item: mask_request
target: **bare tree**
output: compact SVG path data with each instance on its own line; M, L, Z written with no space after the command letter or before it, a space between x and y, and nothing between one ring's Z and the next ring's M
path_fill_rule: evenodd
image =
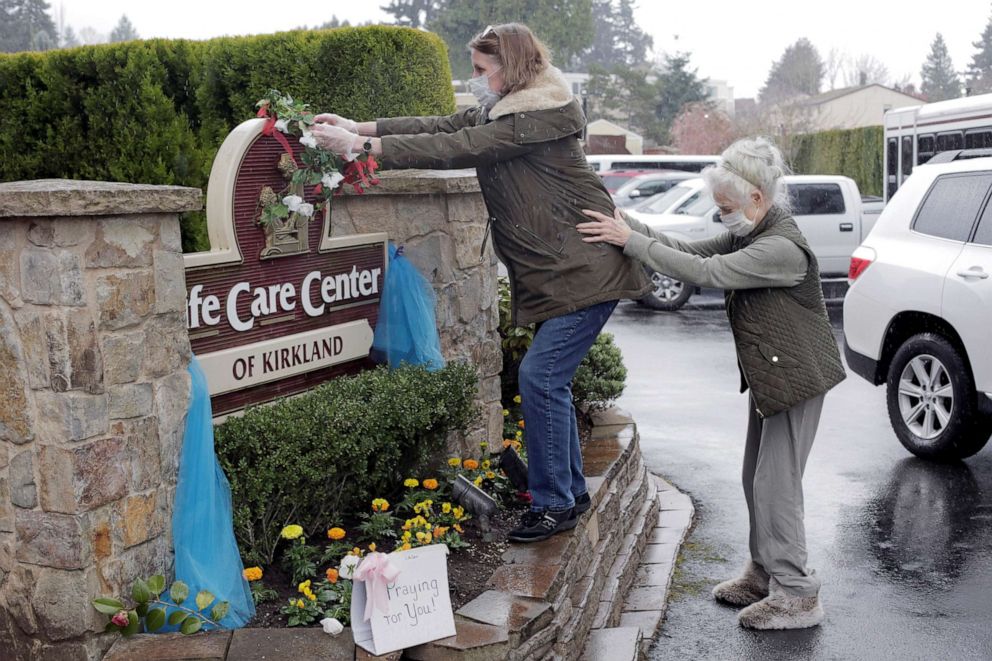
M838 76L845 67L849 58L847 55L833 46L830 50L824 63L825 75L830 90L836 89L836 81Z
M886 66L871 54L864 53L850 62L849 66L845 67L843 71L845 86L861 86L873 84L889 85L891 78Z

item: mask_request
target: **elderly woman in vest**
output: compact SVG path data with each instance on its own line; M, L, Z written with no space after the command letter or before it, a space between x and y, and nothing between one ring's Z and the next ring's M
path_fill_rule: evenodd
M522 24L489 26L469 43L474 74L469 84L480 105L450 116L396 118L357 123L333 114L318 115L313 134L323 147L344 154L366 151L376 155L385 168L475 168L488 211L494 247L509 274L513 320L517 325L538 324L534 339L518 371L529 464L529 486L534 505L510 536L512 542L534 542L576 526L577 517L592 506L584 477L570 383L576 370L620 299L642 297L650 288L643 270L611 245L586 243L574 227L585 219L582 209L613 210L612 200L598 176L587 166L579 138L586 119L561 72L550 65L548 49Z
M626 254L655 270L700 286L726 289L726 306L736 346L742 393L750 388L750 404L742 483L750 517L750 557L741 576L717 585L712 592L717 600L744 608L738 618L742 626L758 629L806 628L819 624L824 616L818 597L820 581L806 565L802 477L816 432L825 393L846 377L823 301L817 260L789 212L782 177L784 168L780 151L764 139L740 140L723 152L721 164L702 173L728 232L707 240L685 242L669 238L616 211L612 217L592 210L586 213L597 221L577 226L589 242L606 242L623 248Z

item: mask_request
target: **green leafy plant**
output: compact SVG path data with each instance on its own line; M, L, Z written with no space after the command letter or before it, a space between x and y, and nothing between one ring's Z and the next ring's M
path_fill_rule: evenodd
M181 633L188 635L200 631L205 624L219 629L221 621L229 611L229 602L217 601L215 596L207 590L200 591L194 598L195 609L183 606L189 596L189 587L181 581L174 582L169 589L169 601L161 598L165 588L165 578L159 574L145 580L138 578L133 584L131 596L135 606L131 609L126 608L122 601L115 598L103 597L92 600L94 609L110 617L105 632L117 631L126 637L140 632L153 633L161 629L167 623L172 626L179 626Z
M231 485L235 531L246 565L270 565L280 543L280 530L291 521L300 525L307 536L324 533L326 521L342 521L346 515L366 509L372 499L388 493L412 470L416 470L445 446L448 433L465 430L475 414L476 368L453 362L435 373L420 367L404 366L395 370L379 368L332 380L302 395L267 406L251 408L244 415L227 420L215 429L216 452Z
M249 583L253 601L256 605L276 599L279 596L277 591L267 586L260 580Z
M289 543L290 544L282 556L283 566L291 575L292 582L298 583L315 574L317 570L317 565L322 556L322 551L319 547L306 544L305 538L301 537Z

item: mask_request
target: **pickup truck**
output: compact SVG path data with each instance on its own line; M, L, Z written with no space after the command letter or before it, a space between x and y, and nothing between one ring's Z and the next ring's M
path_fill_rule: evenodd
M856 183L848 177L832 175L789 175L782 178L789 194L793 215L815 254L824 280L846 283L851 255L869 233L881 210L882 201L866 197L864 203ZM627 211L632 217L674 238L691 241L709 238L725 231L715 204L703 185L702 178L680 182L679 187L692 190L663 213L647 213L645 207ZM650 272L654 290L638 302L653 309L671 311L681 308L699 288L658 273Z

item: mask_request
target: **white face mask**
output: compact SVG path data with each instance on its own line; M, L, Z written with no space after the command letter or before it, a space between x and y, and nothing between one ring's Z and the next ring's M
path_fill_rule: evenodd
M747 237L754 229L756 224L754 220L748 219L742 210L740 209L726 215L721 215L721 220L729 232L739 237Z
M469 79L467 84L470 92L476 97L480 105L488 110L492 108L503 96L490 89L489 82L489 73ZM502 67L495 69L492 73L497 73Z

